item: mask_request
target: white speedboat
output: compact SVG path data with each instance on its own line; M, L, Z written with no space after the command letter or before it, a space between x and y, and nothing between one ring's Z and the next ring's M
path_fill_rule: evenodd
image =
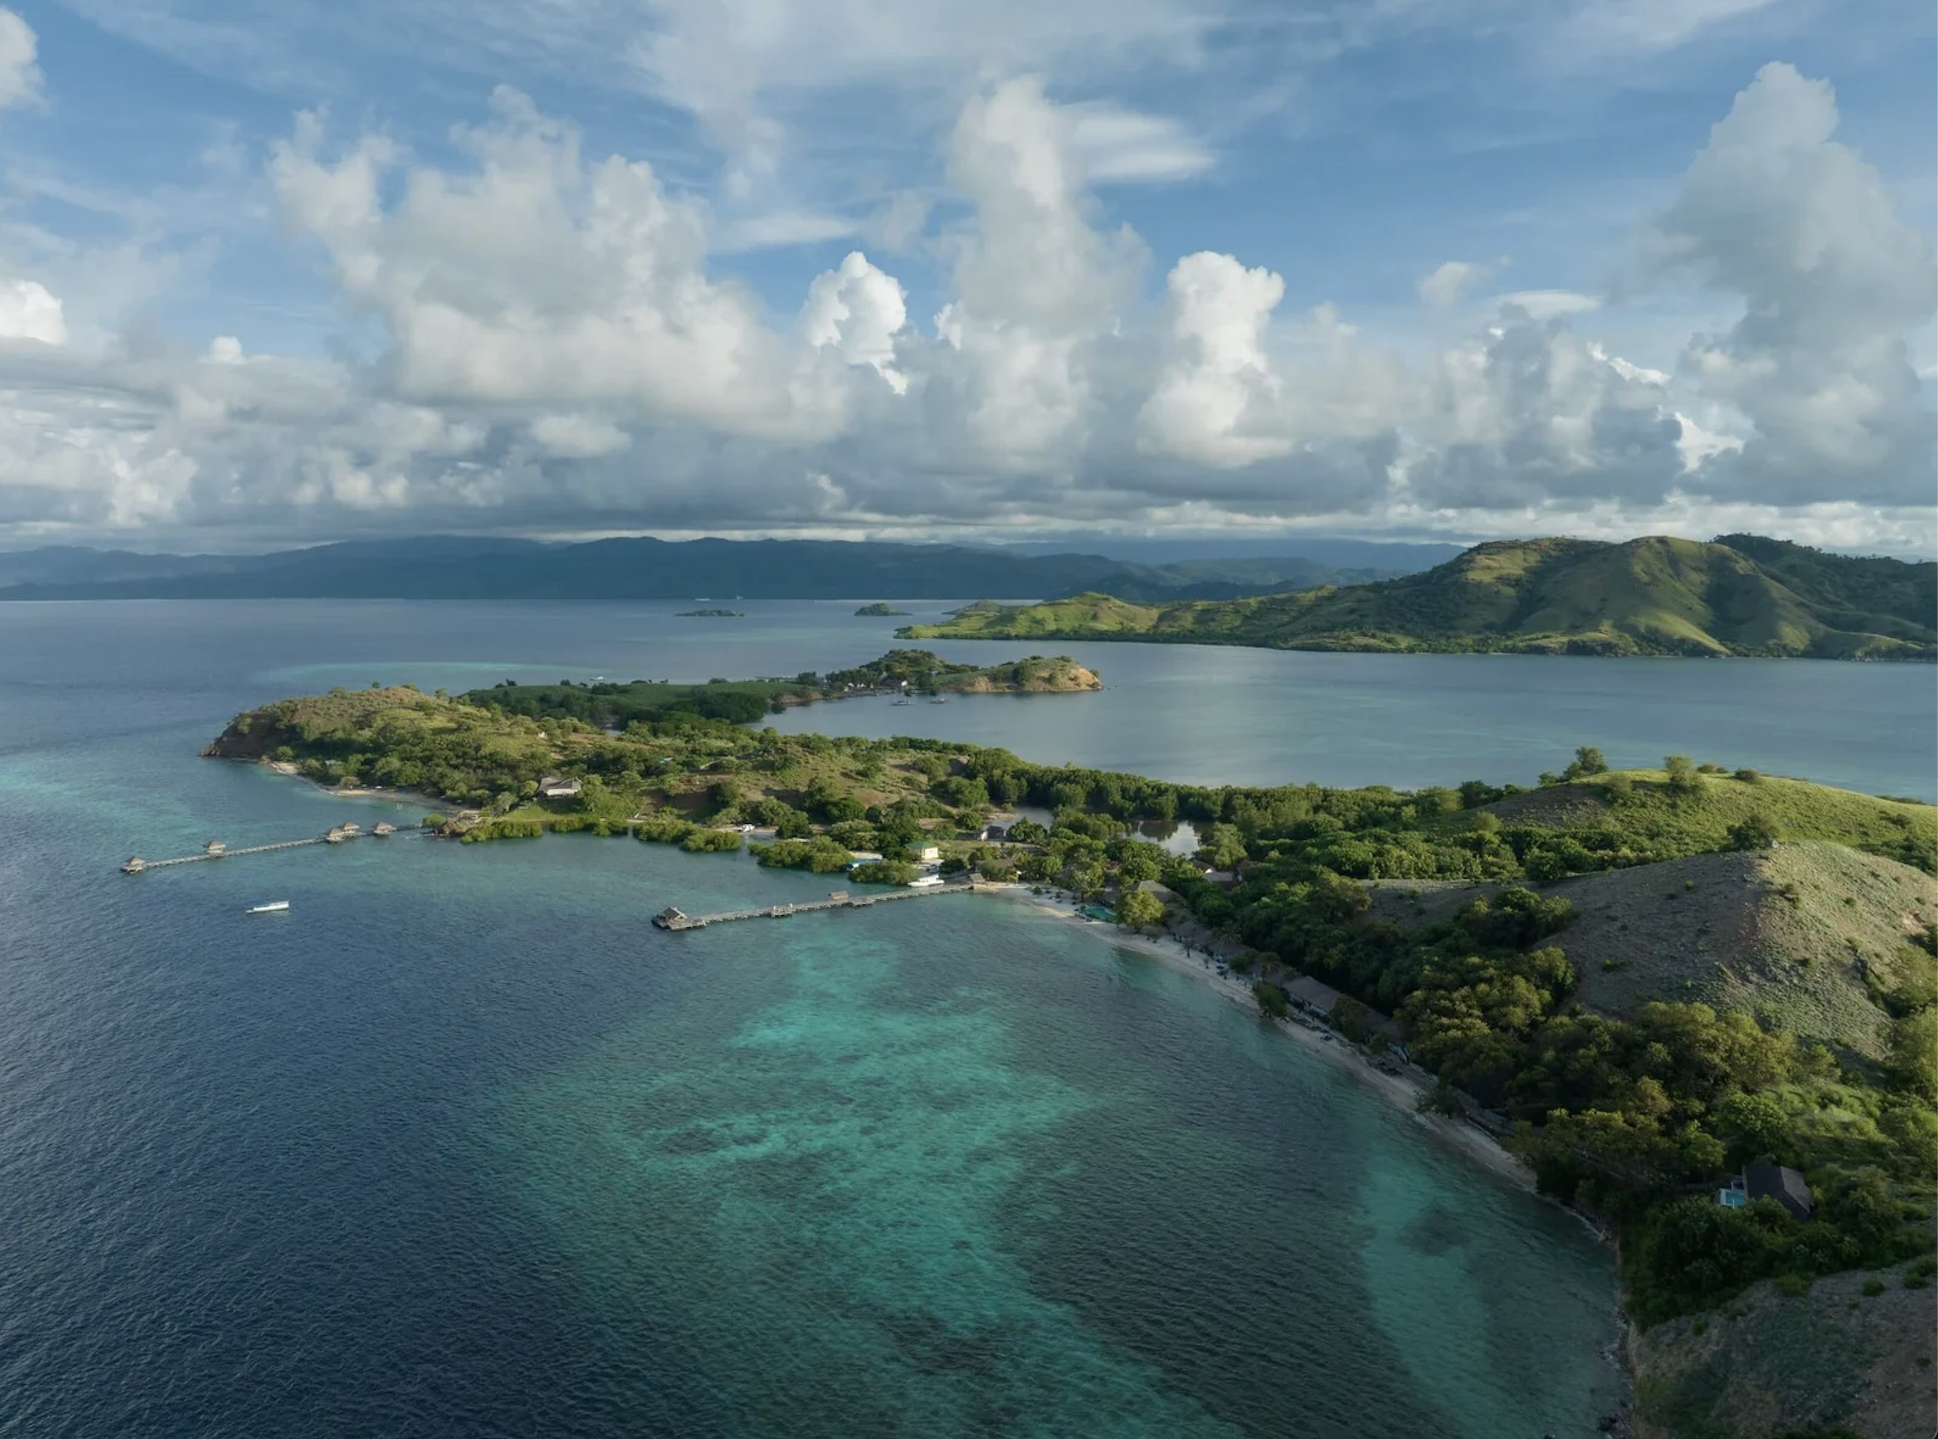
M291 908L288 900L281 900L252 906L246 911L251 914L261 914L287 911Z

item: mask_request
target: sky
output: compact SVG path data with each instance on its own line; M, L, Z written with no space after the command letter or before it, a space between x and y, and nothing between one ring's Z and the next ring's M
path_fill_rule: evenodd
M228 551L397 533L740 534L999 540L1055 536L1481 538L1757 531L1833 548L1922 555L1938 549L1935 20L1929 0L405 0L18 0L0 11L0 547L63 543Z

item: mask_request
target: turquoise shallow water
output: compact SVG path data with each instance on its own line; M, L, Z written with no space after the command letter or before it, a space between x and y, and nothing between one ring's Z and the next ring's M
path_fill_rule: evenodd
M1613 1397L1610 1259L1572 1222L1440 1150L1414 1125L1183 975L1016 908L962 897L673 937L649 928L653 910L814 893L825 881L589 836L466 848L406 837L120 877L127 853L184 853L213 834L239 846L393 812L194 755L238 708L337 675L447 683L524 659L542 674L548 625L565 674L620 670L611 651L651 664L651 626L633 614L296 605L0 607L0 1213L0 1433L27 1435L1277 1436L1587 1434ZM825 667L881 648L797 613L684 672ZM251 919L245 905L289 898L288 915Z
M1009 906L959 898L856 917L823 915L751 944L733 930L694 935L681 949L723 975L687 1003L622 1026L579 1062L507 1100L503 1137L523 1200L568 1251L574 1283L607 1304L638 1303L641 1274L680 1321L657 1329L676 1363L720 1376L707 1419L723 1433L1210 1435L1403 1432L1483 1436L1581 1427L1607 1400L1608 1265L1570 1220L1472 1174L1344 1079L1264 1031L1191 979ZM1532 1347L1551 1363L1532 1377L1514 1360Z

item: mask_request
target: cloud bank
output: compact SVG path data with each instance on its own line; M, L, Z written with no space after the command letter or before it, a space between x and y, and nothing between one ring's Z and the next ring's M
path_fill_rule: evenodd
M852 253L813 280L788 314L720 272L714 254L741 244L644 157L588 154L576 126L504 87L440 160L302 112L267 157L266 184L287 235L372 343L327 357L258 354L233 335L199 348L149 337L79 345L42 276L0 273L0 536L226 533L238 541L409 529L1024 532L1045 524L1208 529L1309 524L1495 532L1656 528L1709 516L1888 541L1929 529L1935 436L1928 388L1913 371L1906 338L1933 315L1932 250L1861 155L1839 142L1831 87L1770 64L1737 97L1658 214L1638 218L1638 246L1661 283L1699 286L1734 323L1689 337L1671 374L1612 355L1592 330L1608 314L1595 297L1545 290L1471 299L1497 265L1451 258L1418 281L1419 329L1443 338L1433 351L1378 342L1291 276L1212 249L1163 260L1102 210L1094 186L1198 174L1212 156L1183 130L1124 109L1058 102L1031 76L989 80L967 98L946 141L950 211L930 241L944 260L947 295L917 315L891 257L929 224L928 211L883 219L894 249ZM685 97L757 157L778 39L752 53L684 54L677 26L644 62L656 85L679 87L747 62L761 83ZM0 107L40 91L32 30L0 10Z

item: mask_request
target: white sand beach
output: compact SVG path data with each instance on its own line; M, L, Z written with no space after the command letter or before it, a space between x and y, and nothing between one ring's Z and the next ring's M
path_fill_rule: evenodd
M450 815L469 808L413 790L372 786L349 786L325 785L302 774L296 764L277 760L264 760L264 764L275 773L298 780L331 797L384 801Z

